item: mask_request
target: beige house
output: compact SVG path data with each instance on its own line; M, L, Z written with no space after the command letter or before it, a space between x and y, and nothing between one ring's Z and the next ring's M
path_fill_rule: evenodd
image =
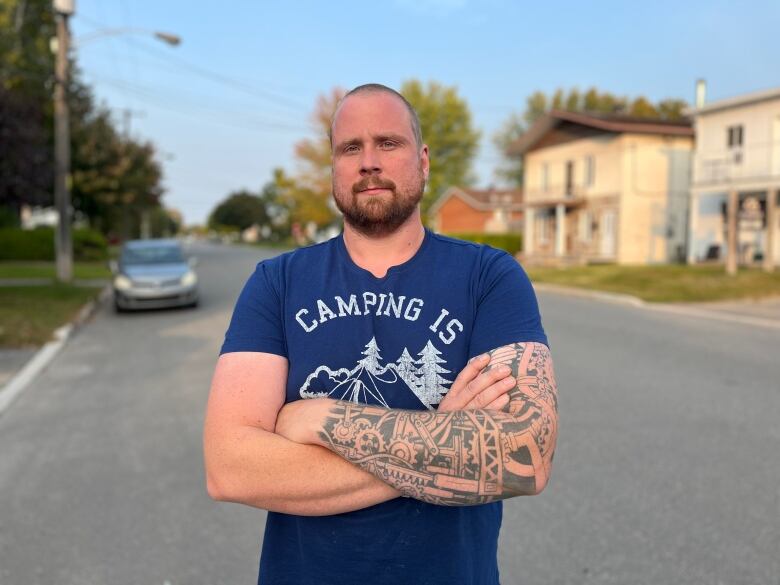
M729 210L732 218L734 252L732 269L738 265L763 264L768 270L780 265L780 229L777 209L780 190L780 88L768 90L704 104L690 111L696 132L691 198L689 262L724 261L729 255Z
M685 260L690 160L693 144L693 131L688 121L673 122L631 118L623 116L583 114L554 110L538 120L510 151L524 157L524 261L533 263L572 264L598 262L613 262L621 264L649 264Z

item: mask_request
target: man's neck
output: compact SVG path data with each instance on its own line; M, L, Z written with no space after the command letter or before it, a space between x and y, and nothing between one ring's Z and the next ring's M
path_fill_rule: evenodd
M354 263L379 278L384 277L390 267L400 265L412 258L421 247L425 234L418 208L406 222L394 232L388 235L374 238L362 234L345 222L343 235L346 249Z

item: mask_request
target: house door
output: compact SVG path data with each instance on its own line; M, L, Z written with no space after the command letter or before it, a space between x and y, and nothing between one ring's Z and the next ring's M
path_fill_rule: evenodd
M616 236L615 232L616 216L615 211L610 210L602 213L600 230L601 234L601 240L600 253L602 257L615 257L615 251Z

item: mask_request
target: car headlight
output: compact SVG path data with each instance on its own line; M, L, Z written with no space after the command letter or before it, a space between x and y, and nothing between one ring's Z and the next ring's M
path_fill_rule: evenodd
M197 276L193 271L189 271L181 278L180 282L182 286L191 286L197 284Z
M118 275L114 280L114 287L118 290L126 290L132 287L132 281L127 277L123 275Z

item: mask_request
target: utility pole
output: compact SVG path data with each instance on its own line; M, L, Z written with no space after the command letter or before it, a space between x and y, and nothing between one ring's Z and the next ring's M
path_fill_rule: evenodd
M56 15L57 28L54 103L55 133L55 174L54 187L55 203L59 215L55 238L56 268L57 279L61 282L71 282L73 275L73 251L71 227L70 167L71 165L70 152L69 114L67 101L69 37L68 18L74 13L74 0L54 0L53 5Z

